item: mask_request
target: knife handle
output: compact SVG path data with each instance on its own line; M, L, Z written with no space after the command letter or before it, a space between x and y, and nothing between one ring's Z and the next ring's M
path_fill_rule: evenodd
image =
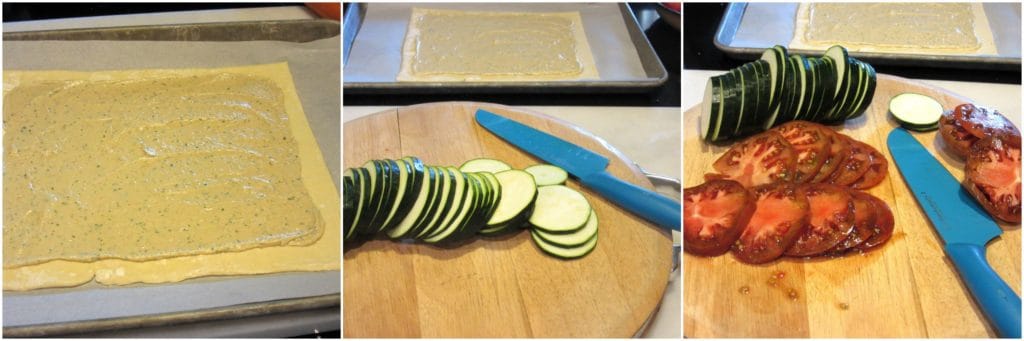
M984 247L972 244L948 244L945 248L947 253L952 260L960 275L983 312L994 327L1000 337L1021 339L1021 299L993 270L986 260Z
M601 171L579 180L588 187L627 210L664 228L679 231L681 223L681 204L669 198L650 190L629 183L615 177L605 171Z

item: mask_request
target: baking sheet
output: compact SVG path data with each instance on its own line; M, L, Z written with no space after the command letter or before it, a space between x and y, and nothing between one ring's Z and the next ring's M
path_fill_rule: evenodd
M399 3L360 4L365 7L365 14L358 32L353 40L344 69L345 91L369 88L433 89L451 87L492 87L499 88L595 86L616 84L638 87L660 85L664 80L666 72L655 54L653 60L660 72L652 68L651 61L641 57L635 38L625 26L637 24L625 22L620 4L610 3L533 3L460 3L456 4L434 3L405 4ZM487 82L443 83L434 82L414 83L398 83L395 79L401 65L402 47L412 7L480 11L552 12L579 11L583 21L584 29L593 54L601 80L594 81L538 82L513 82L491 83ZM651 49L646 39L642 38L647 50Z
M33 70L56 69L84 71L155 68L223 67L287 61L303 107L337 189L340 172L340 79L339 74L340 46L336 36L307 43L295 43L272 41L240 42L52 41L7 41L3 42L4 70ZM3 323L5 328L44 323L57 323L166 313L340 293L340 273L335 271L245 276L210 277L169 284L110 287L100 286L92 283L76 288L40 290L22 293L4 292Z
M753 59L759 57L763 50L777 44L787 46L792 39L797 11L798 3L734 3L729 5L715 36L715 46L734 57L745 59ZM925 65L937 67L976 67L1006 69L1019 69L1021 64L1021 3L985 3L984 7L997 48L997 56L978 56L939 54L908 54L857 52L851 51L850 55L870 62L898 65ZM791 52L810 54L820 54L824 51L791 50Z

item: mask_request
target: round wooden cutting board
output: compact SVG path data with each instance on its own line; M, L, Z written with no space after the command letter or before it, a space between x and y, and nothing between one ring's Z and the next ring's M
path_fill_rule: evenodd
M632 337L655 310L667 285L672 259L672 235L624 211L570 180L569 186L581 190L593 206L600 221L598 244L592 253L578 260L562 260L546 255L533 244L527 231L500 238L480 238L458 248L440 248L425 244L401 243L385 240L372 240L356 247L345 245L344 264L344 337L352 337ZM344 167L357 167L371 159L417 156L426 164L457 166L468 160L484 157L502 160L518 170L541 162L476 125L473 115L479 107L510 118L600 153L611 160L608 170L616 176L647 188L653 187L633 164L602 140L574 126L539 113L493 104L462 102L446 102L410 106L371 115L344 124Z
M710 258L684 255L684 336L694 338L717 337L811 337L815 338L892 337L991 337L995 335L943 251L942 242L906 185L886 146L887 134L899 124L886 114L890 98L901 93L912 92L928 95L939 101L947 111L969 100L951 92L898 77L879 74L876 91L870 106L864 115L834 129L873 146L886 156L889 163L888 176L883 183L867 191L888 203L895 216L895 232L888 244L869 253L832 259L826 258L800 259L786 258L761 266L740 263L731 254ZM712 171L711 164L729 148L709 145L700 140L698 130L699 105L684 113L684 188L703 183L703 174ZM1020 225L1000 224L1005 232L987 246L987 258L997 273L1019 294L1021 273L1021 244ZM964 162L946 151L941 138L934 132L913 133L956 178L963 179ZM1010 111L1007 116L1020 115Z

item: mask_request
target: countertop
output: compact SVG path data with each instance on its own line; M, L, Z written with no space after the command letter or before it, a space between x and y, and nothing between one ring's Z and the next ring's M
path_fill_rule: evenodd
M558 106L517 106L519 107L543 113L572 123L604 139L647 172L678 179L680 177L681 159L680 109L676 107L669 108L659 107L580 107ZM682 300L678 271L672 274L660 307L645 331L641 336L648 338L680 338L681 324L682 319L680 307ZM396 107L393 106L344 106L342 110L345 122L368 115ZM674 243L679 243L678 232L673 232ZM677 191L673 197L678 198L679 194Z

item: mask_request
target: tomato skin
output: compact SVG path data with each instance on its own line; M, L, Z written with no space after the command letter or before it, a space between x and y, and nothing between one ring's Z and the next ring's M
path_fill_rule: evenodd
M1005 141L999 137L992 136L980 140L973 145L966 164L964 187L981 205L990 215L1005 222L1016 223L1021 223L1021 152L1019 140L1014 144Z
M755 208L755 201L753 195L737 182L730 180L712 180L700 185L683 189L684 227L684 249L687 253L704 256L715 256L723 254L729 250L747 224ZM709 214L714 216L703 216Z
M849 192L853 198L854 210L853 230L845 239L828 252L840 253L857 246L870 238L874 233L876 218L875 206L870 195L861 191L850 190Z
M891 238L894 228L894 217L887 203L878 198L866 193L862 193L866 195L863 198L870 200L874 208L875 214L875 221L872 236L860 244L855 247L857 250L866 251L876 248L884 244Z
M809 217L809 204L801 186L786 182L756 186L750 190L756 201L756 207L754 213L749 222L732 248L733 253L739 261L752 264L757 264L769 262L779 258L796 240L805 230Z
M807 229L785 253L786 256L800 257L818 255L823 253L833 248L847 237L853 229L854 215L854 205L852 196L848 193L847 189L836 185L826 184L803 185L803 190L808 199L809 207L809 217Z
M784 123L771 129L777 131L793 146L797 156L796 167L793 173L793 181L799 183L807 183L816 176L830 153L831 137L824 130L830 129L816 123L798 120Z
M887 175L888 171L888 160L876 149L865 144L870 150L870 162L865 173L860 178L850 185L850 188L855 189L867 189L875 186L881 183Z
M839 169L839 165L852 154L852 148L846 138L840 134L826 127L823 131L829 136L830 142L829 152L817 174L809 182L816 183L826 182L837 169Z
M719 174L710 173L705 175L705 179L729 179L737 181L747 188L771 183L791 181L796 164L796 154L792 146L777 131L769 130L749 138L732 146L729 150L713 163L713 167Z
M874 148L841 134L840 134L851 147L851 153L847 158L843 160L829 178L827 182L833 184L844 186L848 186L852 184L862 177L868 170L871 163L871 151Z

